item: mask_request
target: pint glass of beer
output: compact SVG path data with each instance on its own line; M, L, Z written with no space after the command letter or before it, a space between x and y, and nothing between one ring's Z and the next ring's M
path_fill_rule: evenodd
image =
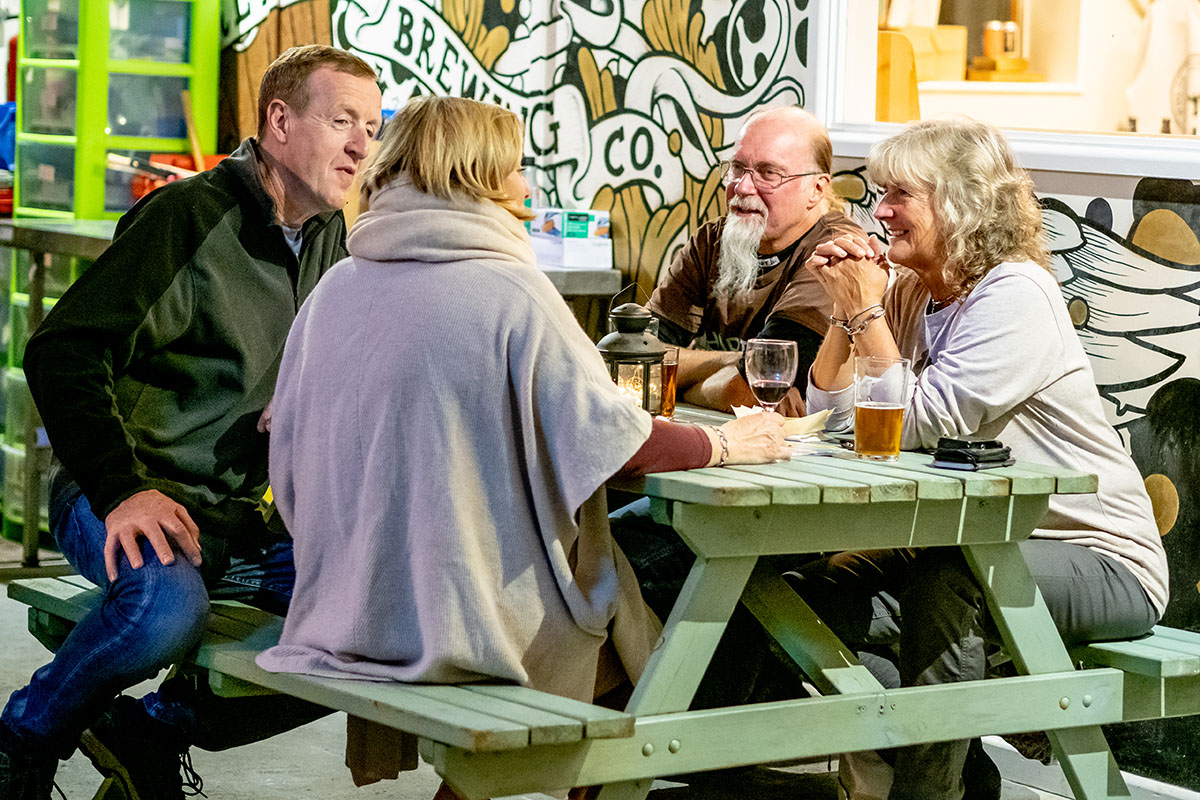
M859 458L884 461L895 461L899 455L904 406L908 400L909 359L861 356L855 358L854 382L855 402L855 451Z
M676 395L678 360L678 347L667 345L665 349L662 365L662 399L660 416L669 419L673 418L676 404Z

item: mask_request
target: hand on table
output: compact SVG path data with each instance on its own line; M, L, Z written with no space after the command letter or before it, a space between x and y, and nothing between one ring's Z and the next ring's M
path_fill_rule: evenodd
M771 411L744 416L725 423L719 427L726 437L729 452L725 463L729 465L736 464L753 464L768 463L785 459L790 456L790 448L784 438L783 429L784 417Z
M105 519L107 534L104 550L106 571L110 581L117 579L118 550L122 548L132 567L136 569L144 566L138 540L141 536L147 539L164 565L173 563L175 556L172 543L195 565L200 566L199 528L184 507L157 490L144 490L124 499Z
M799 390L794 386L789 390L775 411L785 417L801 417L806 415L806 407L804 399Z

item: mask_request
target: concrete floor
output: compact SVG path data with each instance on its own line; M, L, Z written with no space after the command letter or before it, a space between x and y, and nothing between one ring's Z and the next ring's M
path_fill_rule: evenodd
M355 789L344 766L345 718L339 714L260 743L220 753L210 753L193 749L193 764L204 781L204 792L213 800L289 800L303 797L364 800L387 797L396 800L429 800L440 782L430 766L423 764L416 772L402 773L400 779ZM836 800L835 781L823 765L735 770L657 782L649 800ZM26 631L26 607L5 597L0 597L0 700L27 682L33 671L49 660L50 654ZM56 781L68 800L81 800L92 797L101 780L86 758L78 754L60 765ZM1004 800L1035 800L1054 797L1005 782ZM0 538L0 565L12 564L20 557L19 547ZM155 684L150 682L128 690L131 695L142 695ZM534 795L522 800L549 800L544 795Z

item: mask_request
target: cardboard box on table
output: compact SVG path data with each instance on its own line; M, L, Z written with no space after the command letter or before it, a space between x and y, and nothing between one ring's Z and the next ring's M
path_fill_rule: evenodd
M613 264L611 230L609 212L600 210L567 210L556 208L534 208L535 219L530 222L530 233L531 243L539 266L572 269L611 269Z

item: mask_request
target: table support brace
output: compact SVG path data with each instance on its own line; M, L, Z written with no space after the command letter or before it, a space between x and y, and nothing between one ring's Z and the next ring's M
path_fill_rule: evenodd
M1049 612L1017 545L1004 543L963 547L968 564L983 588L995 622L1019 671L1025 674L1039 674L1073 669L1073 665L1051 619ZM1093 726L1047 732L1075 796L1081 800L1106 800L1130 797L1130 793L1099 727ZM1087 702L1087 695L1080 698L1063 697L1063 702Z

